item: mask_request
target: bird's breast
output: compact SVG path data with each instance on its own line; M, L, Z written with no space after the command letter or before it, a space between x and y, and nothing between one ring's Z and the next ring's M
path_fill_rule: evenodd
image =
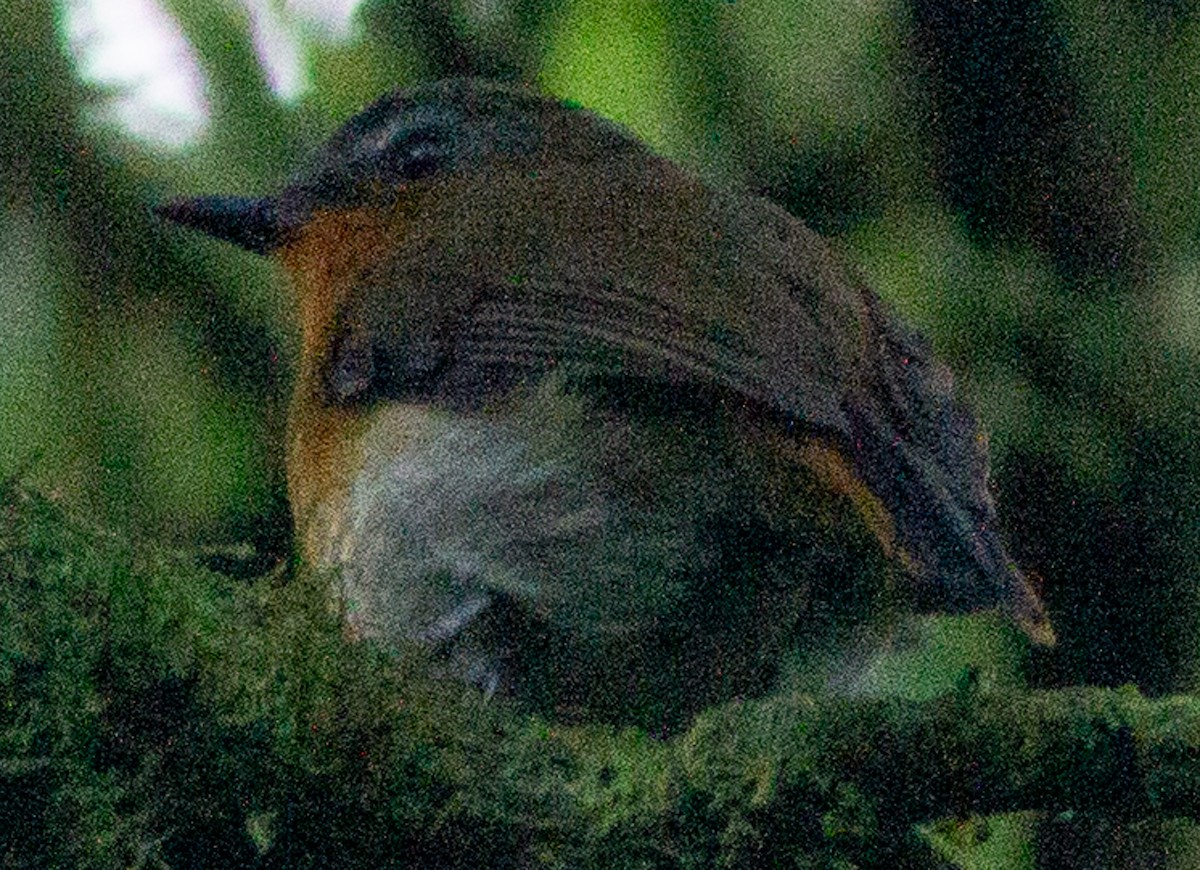
M582 403L558 394L552 401L530 397L520 407L467 411L384 401L361 416L352 445L343 444L341 462L354 471L313 506L306 537L310 554L342 570L342 591L353 627L361 634L397 641L422 639L467 588L509 599L536 616L581 636L634 634L648 621L677 610L692 576L717 569L720 523L738 496L734 472L710 445L698 443L692 433L632 424L618 414L590 414Z
M855 480L835 449L777 433L720 404L658 407L645 396L587 392L552 375L490 407L472 410L385 401L359 409L345 439L310 425L309 456L323 451L349 473L307 503L307 517L296 516L309 557L336 570L337 592L352 632L398 649L418 643L446 658L450 675L526 697L575 698L581 708L619 711L636 702L620 696L626 684L633 696L664 699L678 710L765 688L784 649L799 636L814 647L839 611L855 621L871 614L890 590L881 581L893 556L886 513ZM304 431L294 433L293 449L304 453Z

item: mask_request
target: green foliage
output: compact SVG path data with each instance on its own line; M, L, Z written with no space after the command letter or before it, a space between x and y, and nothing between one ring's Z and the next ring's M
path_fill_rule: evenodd
M1035 677L1058 683L1134 681L1154 692L1195 686L1200 547L1200 307L1196 301L1198 18L1186 2L931 3L654 2L367 2L344 40L309 29L299 45L311 89L289 102L274 95L255 49L252 20L239 3L164 3L199 57L213 113L203 138L176 154L139 142L101 118L111 90L82 82L62 34L62 3L0 2L0 193L0 474L26 469L45 490L138 537L179 541L246 539L277 550L287 521L279 449L294 338L287 290L268 263L157 227L147 207L173 192L255 192L275 185L304 150L381 91L427 76L472 72L522 76L613 116L706 176L765 191L823 231L907 317L929 333L991 431L1006 528L1022 563L1043 575L1061 647ZM303 843L314 857L358 848L392 816L413 820L441 800L445 831L475 828L472 842L529 840L456 807L427 758L414 790L394 792L394 807L343 827L325 822L319 806L357 795L333 773L357 737L320 742L296 707L309 691L312 716L369 665L334 666L337 631L316 603L298 610L324 628L314 630L281 601L299 593L262 583L243 589L178 563L162 574L127 544L107 538L120 569L77 559L75 533L25 518L25 533L8 532L2 621L0 774L20 815L3 833L27 864L155 865L190 830L191 844L168 864L277 862L271 843ZM934 653L883 661L874 673L880 691L925 697L957 670L947 646L998 661L996 684L1016 680L1009 652L984 630L966 642L936 620L920 628ZM612 831L637 777L631 773L596 798ZM747 821L722 835L730 845L757 843ZM280 675L310 658L330 670L303 678ZM545 833L546 855L568 854L562 833ZM1037 825L1019 816L990 827L1017 832ZM270 623L283 633L273 643L246 627ZM610 857L640 855L613 833ZM142 705L142 719L111 710Z
M0 790L0 858L6 866L165 867L544 866L548 867L943 866L914 824L975 813L1083 810L1117 818L1196 817L1200 709L1188 696L1150 701L1132 691L1033 693L985 687L969 676L948 692L917 702L891 698L820 698L789 693L709 709L685 733L670 741L600 725L565 726L477 696L460 685L428 682L417 652L400 660L343 638L325 577L268 575L247 586L194 567L188 555L139 546L70 519L56 505L9 484L0 503ZM945 821L926 829L938 848L969 865L997 851L1012 820L1000 819L992 837Z
M56 416L59 410L53 392L55 370L60 363L56 298L61 289L51 264L54 256L55 235L28 215L6 214L0 218L0 308L11 313L0 321L0 343L5 349L0 364L0 468L14 468L54 444Z
M552 38L541 76L543 85L551 92L576 99L610 117L619 118L641 138L659 149L669 147L686 128L684 121L674 110L669 92L664 94L661 84L670 77L667 61L671 37L663 10L655 5L631 1L619 3L589 5L576 3L571 13L560 20L558 38Z

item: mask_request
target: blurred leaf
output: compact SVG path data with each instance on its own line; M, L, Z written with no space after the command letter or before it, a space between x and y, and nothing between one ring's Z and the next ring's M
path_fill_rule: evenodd
M129 429L130 475L140 506L141 523L172 537L194 539L198 530L216 525L223 511L237 504L243 510L257 503L261 510L267 501L265 470L255 467L262 453L263 432L253 420L251 408L216 390L197 353L176 335L163 311L149 306L124 324L113 324L111 357L107 360L115 380L110 387L115 416Z
M1096 106L1106 134L1128 153L1126 171L1131 174L1139 212L1148 223L1155 243L1170 253L1196 241L1200 224L1200 162L1196 160L1200 145L1200 17L1185 10L1193 4L1179 4L1181 15L1169 13L1170 3L1139 3L1115 0L1099 4L1078 0L1063 0L1066 44L1091 102Z
M273 95L254 46L250 20L245 8L231 0L195 3L184 0L164 0L164 7L175 17L196 52L207 78L205 93L213 107L206 146L190 159L208 185L234 194L262 189L266 181L280 182L280 169L289 165L299 153L293 127L288 123L287 114Z
M18 469L42 472L47 469L29 465L34 460L61 459L59 404L55 393L56 371L61 363L57 312L63 277L56 264L61 262L62 252L52 250L55 240L46 221L36 221L29 209L12 209L0 215L0 347L4 348L0 356L0 476L11 474Z
M580 0L571 4L559 20L558 30L550 36L550 45L538 80L551 93L571 99L623 124L664 154L677 154L686 143L688 126L679 112L672 88L667 59L672 37L664 11L658 0L616 0L610 3L592 3Z
M751 1L726 4L726 26L739 52L754 71L755 110L761 120L797 139L797 146L809 150L846 131L875 128L883 122L890 107L879 99L887 93L888 57L896 10L892 0L871 0L850 4L833 0L812 0L802 3Z

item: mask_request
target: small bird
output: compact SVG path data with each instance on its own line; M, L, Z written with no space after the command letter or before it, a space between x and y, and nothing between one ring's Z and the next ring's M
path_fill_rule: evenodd
M160 205L160 216L280 261L294 286L302 338L287 435L287 479L297 539L307 562L332 569L349 631L397 649L428 649L437 672L560 714L645 724L679 722L711 703L776 686L785 661L816 662L858 631L897 612L1004 611L1036 644L1054 641L1042 603L1002 545L989 489L985 440L971 414L953 399L950 370L799 220L762 198L708 187L608 120L519 85L453 78L387 94L346 123L280 192L266 197L200 196Z

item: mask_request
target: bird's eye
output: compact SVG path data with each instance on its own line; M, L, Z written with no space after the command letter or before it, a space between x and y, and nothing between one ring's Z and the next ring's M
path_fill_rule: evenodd
M378 158L378 171L383 177L400 180L413 180L433 175L444 168L448 158L448 149L437 130L424 129L411 131L388 145Z
M442 167L446 157L445 149L441 144L431 139L426 139L411 143L407 153L404 166L406 177L415 179L434 174Z

